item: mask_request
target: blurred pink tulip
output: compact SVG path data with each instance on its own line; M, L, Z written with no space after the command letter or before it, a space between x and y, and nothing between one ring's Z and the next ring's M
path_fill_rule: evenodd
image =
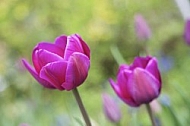
M156 98L155 100L153 100L150 104L150 106L153 112L156 113L160 113L162 110L162 108L160 104Z
M156 58L148 56L146 57L136 57L132 65L121 65L119 69L117 77L117 81L116 83L111 79L108 81L112 84L111 85L118 96L127 104L133 107L137 107L141 105L142 104L146 104L150 102L154 99L158 97L160 93L161 89L161 78L160 73L158 69L157 62Z
M121 117L121 113L118 105L111 96L106 93L103 93L102 95L103 105L103 109L106 116L110 121L116 123L120 121Z
M144 41L149 39L151 36L151 31L146 21L143 17L142 15L138 14L137 16L136 14L134 18L135 30L137 37L140 41Z
M18 126L30 126L30 125L26 123L22 123Z
M82 84L87 77L89 68L90 66L90 50L88 46L77 33L72 35L68 36L63 35L58 37L55 39L55 43L41 42L33 49L32 58L34 68L24 59L22 60L24 65L26 68L37 81L42 85L47 88L53 89L64 90L71 90Z
M190 19L188 20L186 20L184 31L184 39L187 44L190 45Z

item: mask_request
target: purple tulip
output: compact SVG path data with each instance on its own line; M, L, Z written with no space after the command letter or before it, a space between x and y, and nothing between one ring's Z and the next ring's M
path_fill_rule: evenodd
M149 39L151 36L151 31L146 21L143 17L142 15L138 14L137 16L136 14L134 18L135 30L137 37L140 41L144 41Z
M68 36L63 35L58 37L55 39L55 43L41 42L33 49L32 58L34 68L25 60L23 58L23 63L26 68L37 81L46 88L64 90L71 90L82 84L87 77L89 68L90 66L90 50L88 46L82 39L79 35L75 34Z
M190 19L188 20L187 20L185 25L184 32L184 39L187 44L190 45Z
M103 105L103 109L106 116L110 121L116 123L120 121L121 117L121 113L118 105L111 96L106 93L103 93L102 95Z
M136 57L132 65L121 65L119 69L117 77L117 81L116 83L111 79L109 79L109 83L110 82L112 87L118 96L127 104L133 107L137 107L141 105L142 104L146 104L150 102L154 99L158 97L160 93L161 89L161 79L160 72L159 72L156 58L148 56L146 57Z

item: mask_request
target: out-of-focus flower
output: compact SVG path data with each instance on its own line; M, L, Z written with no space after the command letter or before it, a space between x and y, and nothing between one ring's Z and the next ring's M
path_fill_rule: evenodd
M66 36L64 35L60 36L55 39L55 43L41 42L34 48L32 55L32 59L34 67L34 68L25 60L23 58L23 63L26 68L37 81L46 88L64 90L71 90L82 84L86 78L88 74L88 72L90 65L90 50L88 46L82 39L78 34L72 34L74 35Z
M18 126L30 126L30 125L26 123L22 123Z
M135 31L138 39L141 41L143 41L148 40L151 36L151 31L146 21L143 17L142 15L138 14L134 16Z
M154 57L146 56L148 57L136 57L134 60L133 64L129 65L121 65L118 72L117 77L117 81L115 82L111 79L109 79L109 81L111 84L111 85L118 96L127 104L133 107L137 107L141 105L142 104L146 104L150 102L154 99L158 97L160 93L161 89L161 78L157 63L157 59Z
M184 31L184 39L187 44L190 45L190 19L189 19L187 20L186 21Z
M156 98L155 100L153 100L150 104L150 106L154 113L155 112L156 113L160 113L162 109L160 104L157 100Z
M103 105L103 109L106 116L110 121L115 123L119 122L121 118L121 114L120 109L118 105L111 96L106 93L103 93L102 95Z

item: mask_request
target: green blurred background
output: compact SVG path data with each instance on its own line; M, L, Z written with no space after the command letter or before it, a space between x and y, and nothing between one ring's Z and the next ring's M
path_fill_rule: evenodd
M82 119L79 109L71 92L45 89L35 81L27 71L23 67L20 59L25 58L31 62L31 53L33 48L38 42L43 41L53 42L56 37L62 34L70 35L78 32L91 48L91 66L87 80L78 89L88 113L97 126L115 126L106 119L102 110L102 101L101 94L105 91L116 97L107 81L110 77L115 78L118 69L118 65L111 52L111 47L118 49L125 60L130 64L135 56L139 55L142 50L142 43L139 44L135 34L134 23L134 15L139 13L143 15L149 24L152 31L152 37L146 44L151 55L156 56L159 60L159 65L162 72L163 87L161 96L170 98L162 103L162 111L156 114L163 126L180 126L178 125L186 126L189 124L190 106L189 94L190 70L189 64L190 60L190 48L184 43L183 37L184 21L174 1L172 0L106 0L50 0L1 0L0 3L0 97L0 126L18 126L22 123L27 123L31 126L79 126ZM133 110L119 100L123 116L121 120L121 125L135 126L134 122L137 121L137 125L149 126L150 122L143 105L141 108Z

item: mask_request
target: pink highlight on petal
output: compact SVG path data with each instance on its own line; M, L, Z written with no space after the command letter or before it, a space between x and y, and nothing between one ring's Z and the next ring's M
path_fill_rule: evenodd
M49 51L49 52L54 53L62 57L64 56L64 49L62 48L58 45L51 43L44 42L40 42L33 50L40 50L41 49Z
M154 58L152 58L147 65L145 69L150 72L154 77L155 75L155 79L158 79L160 83L159 84L161 84L161 78L160 73L158 69L157 60ZM160 85L160 86L161 86L162 85Z
M89 58L85 55L84 54L75 52L75 53L72 54L68 61L68 65L66 73L66 82L62 85L66 90L70 90L78 86L83 83L86 78L88 74L88 71L90 66L90 62Z
M57 62L49 63L45 66L42 69L40 73L40 77L47 81L53 85L58 89L60 90L64 90L65 89L61 86L65 81L65 75L67 66L67 62L63 61L59 61Z
M129 84L130 82L130 87L131 91L130 89L133 98L137 104L148 103L153 100L153 99L158 97L159 93L158 87L159 83L154 77L144 70L140 68L136 68L134 71L133 76L130 81Z
M79 36L75 34L74 35L68 36L67 41L68 42L65 50L66 51L65 53L65 57L64 55L65 60L68 60L71 55L75 52L79 52L84 54L88 56L89 59L90 57L90 51L88 47L80 37L81 36Z

